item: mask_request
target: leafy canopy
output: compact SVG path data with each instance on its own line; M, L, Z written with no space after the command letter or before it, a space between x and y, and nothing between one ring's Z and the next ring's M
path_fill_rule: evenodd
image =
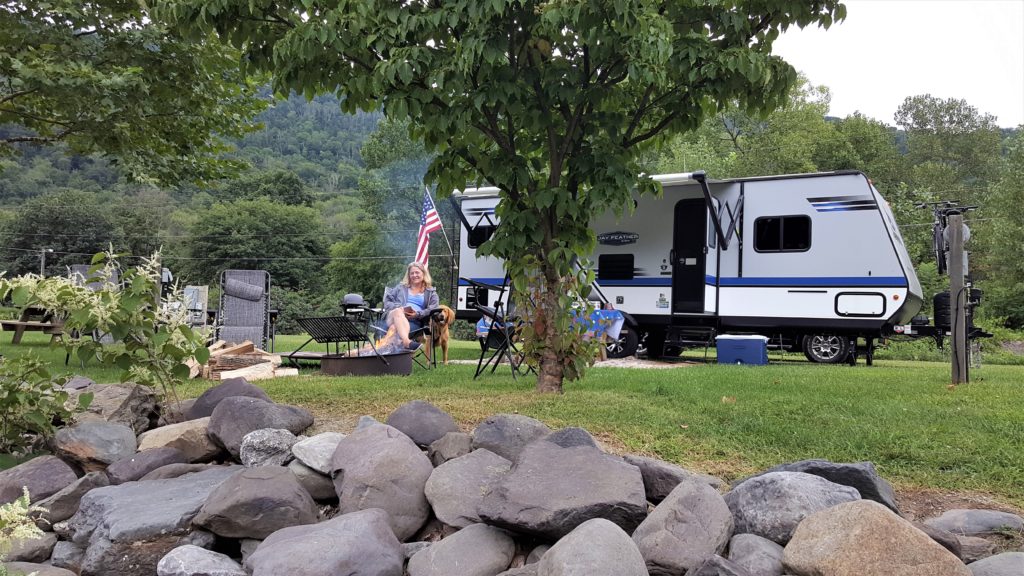
M202 38L187 43L156 22L141 2L117 0L20 0L0 2L0 125L12 125L17 129L0 131L0 156L13 153L17 144L50 144L65 141L75 153L103 152L124 164L129 175L137 179L170 182L211 179L232 171L238 164L218 157L227 147L220 137L238 137L253 128L249 120L264 106L255 96L255 87L238 72L236 51Z
M589 279L572 271L576 256L589 253L594 244L590 218L610 209L624 210L634 190L655 192L655 183L639 176L638 155L663 133L696 128L702 117L735 100L746 110L768 110L782 103L797 74L770 50L774 39L790 26L829 25L846 14L838 0L659 1L653 0L467 0L404 2L376 0L163 0L157 13L199 39L215 33L241 50L251 71L272 72L276 92L337 93L348 111L381 107L390 118L410 118L412 133L436 154L427 173L443 195L472 181L498 186L503 200L498 212L503 224L483 249L504 259L519 287L532 294L527 303L527 354L540 369L538 388L560 391L562 378L580 376L587 354L572 329L570 308Z

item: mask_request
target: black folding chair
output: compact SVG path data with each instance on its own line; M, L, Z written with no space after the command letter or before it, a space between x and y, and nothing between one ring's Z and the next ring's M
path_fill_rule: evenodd
M324 354L301 352L305 346L314 341L325 345L328 355L330 351L330 345L334 343L334 354L340 354L341 344L345 344L347 352L351 353L354 344L357 349L368 344L375 356L388 366L388 360L379 353L373 340L369 335L366 322L356 320L348 316L334 316L330 317L300 318L296 322L311 336L306 342L295 351L282 355L292 365L298 367L298 360L315 360L321 358Z
M433 337L433 330L434 316L441 313L440 308L435 308L431 310L427 320L422 327L416 330L411 330L409 334L410 340L419 340L421 337L428 341L431 348L431 353L425 363L420 357L418 353L413 356L413 360L418 365L425 369L436 368L437 344ZM369 326L380 337L385 335L388 329L386 317L382 315ZM421 345L420 352L421 350L425 356L426 352Z
M510 278L506 276L501 286L465 278L461 279L469 284L473 306L484 318L488 328L486 336L479 337L481 352L474 378L478 377L490 366L493 374L503 359L508 361L514 380L518 375L534 370L528 364L524 370L524 355L519 349L516 342L521 321L516 312L510 285ZM494 292L493 305L484 304L489 300L482 295Z

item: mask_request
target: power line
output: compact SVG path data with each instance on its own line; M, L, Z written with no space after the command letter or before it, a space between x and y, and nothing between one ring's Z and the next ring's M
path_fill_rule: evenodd
M382 260L405 260L410 256L389 256L383 255L365 256L343 257L294 256L288 257L187 257L167 255L161 255L161 260L192 261L359 261ZM51 254L92 257L95 253L55 251ZM7 247L0 247L0 250L37 254L38 250ZM127 255L119 255L124 258L146 259L151 256ZM431 254L430 257L451 258L451 254Z

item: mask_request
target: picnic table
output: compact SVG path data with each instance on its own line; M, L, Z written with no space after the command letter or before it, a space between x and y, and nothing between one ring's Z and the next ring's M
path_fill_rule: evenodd
M32 307L23 310L18 320L0 320L0 329L7 331L13 330L12 344L19 344L25 331L41 331L45 334L51 335L51 342L58 340L63 335L63 322L54 320L48 310Z

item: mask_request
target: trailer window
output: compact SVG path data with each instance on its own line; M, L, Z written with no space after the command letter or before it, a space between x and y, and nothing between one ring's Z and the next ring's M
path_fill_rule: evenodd
M600 281L613 280L630 280L634 278L634 254L603 254L598 256L598 263L597 278Z
M467 238L467 243L469 247L475 249L491 238L497 226L489 225L479 225L470 229Z
M755 238L754 247L757 252L794 252L807 251L811 244L811 218L803 214L794 216L782 216L764 217L756 219L754 225L754 234Z

